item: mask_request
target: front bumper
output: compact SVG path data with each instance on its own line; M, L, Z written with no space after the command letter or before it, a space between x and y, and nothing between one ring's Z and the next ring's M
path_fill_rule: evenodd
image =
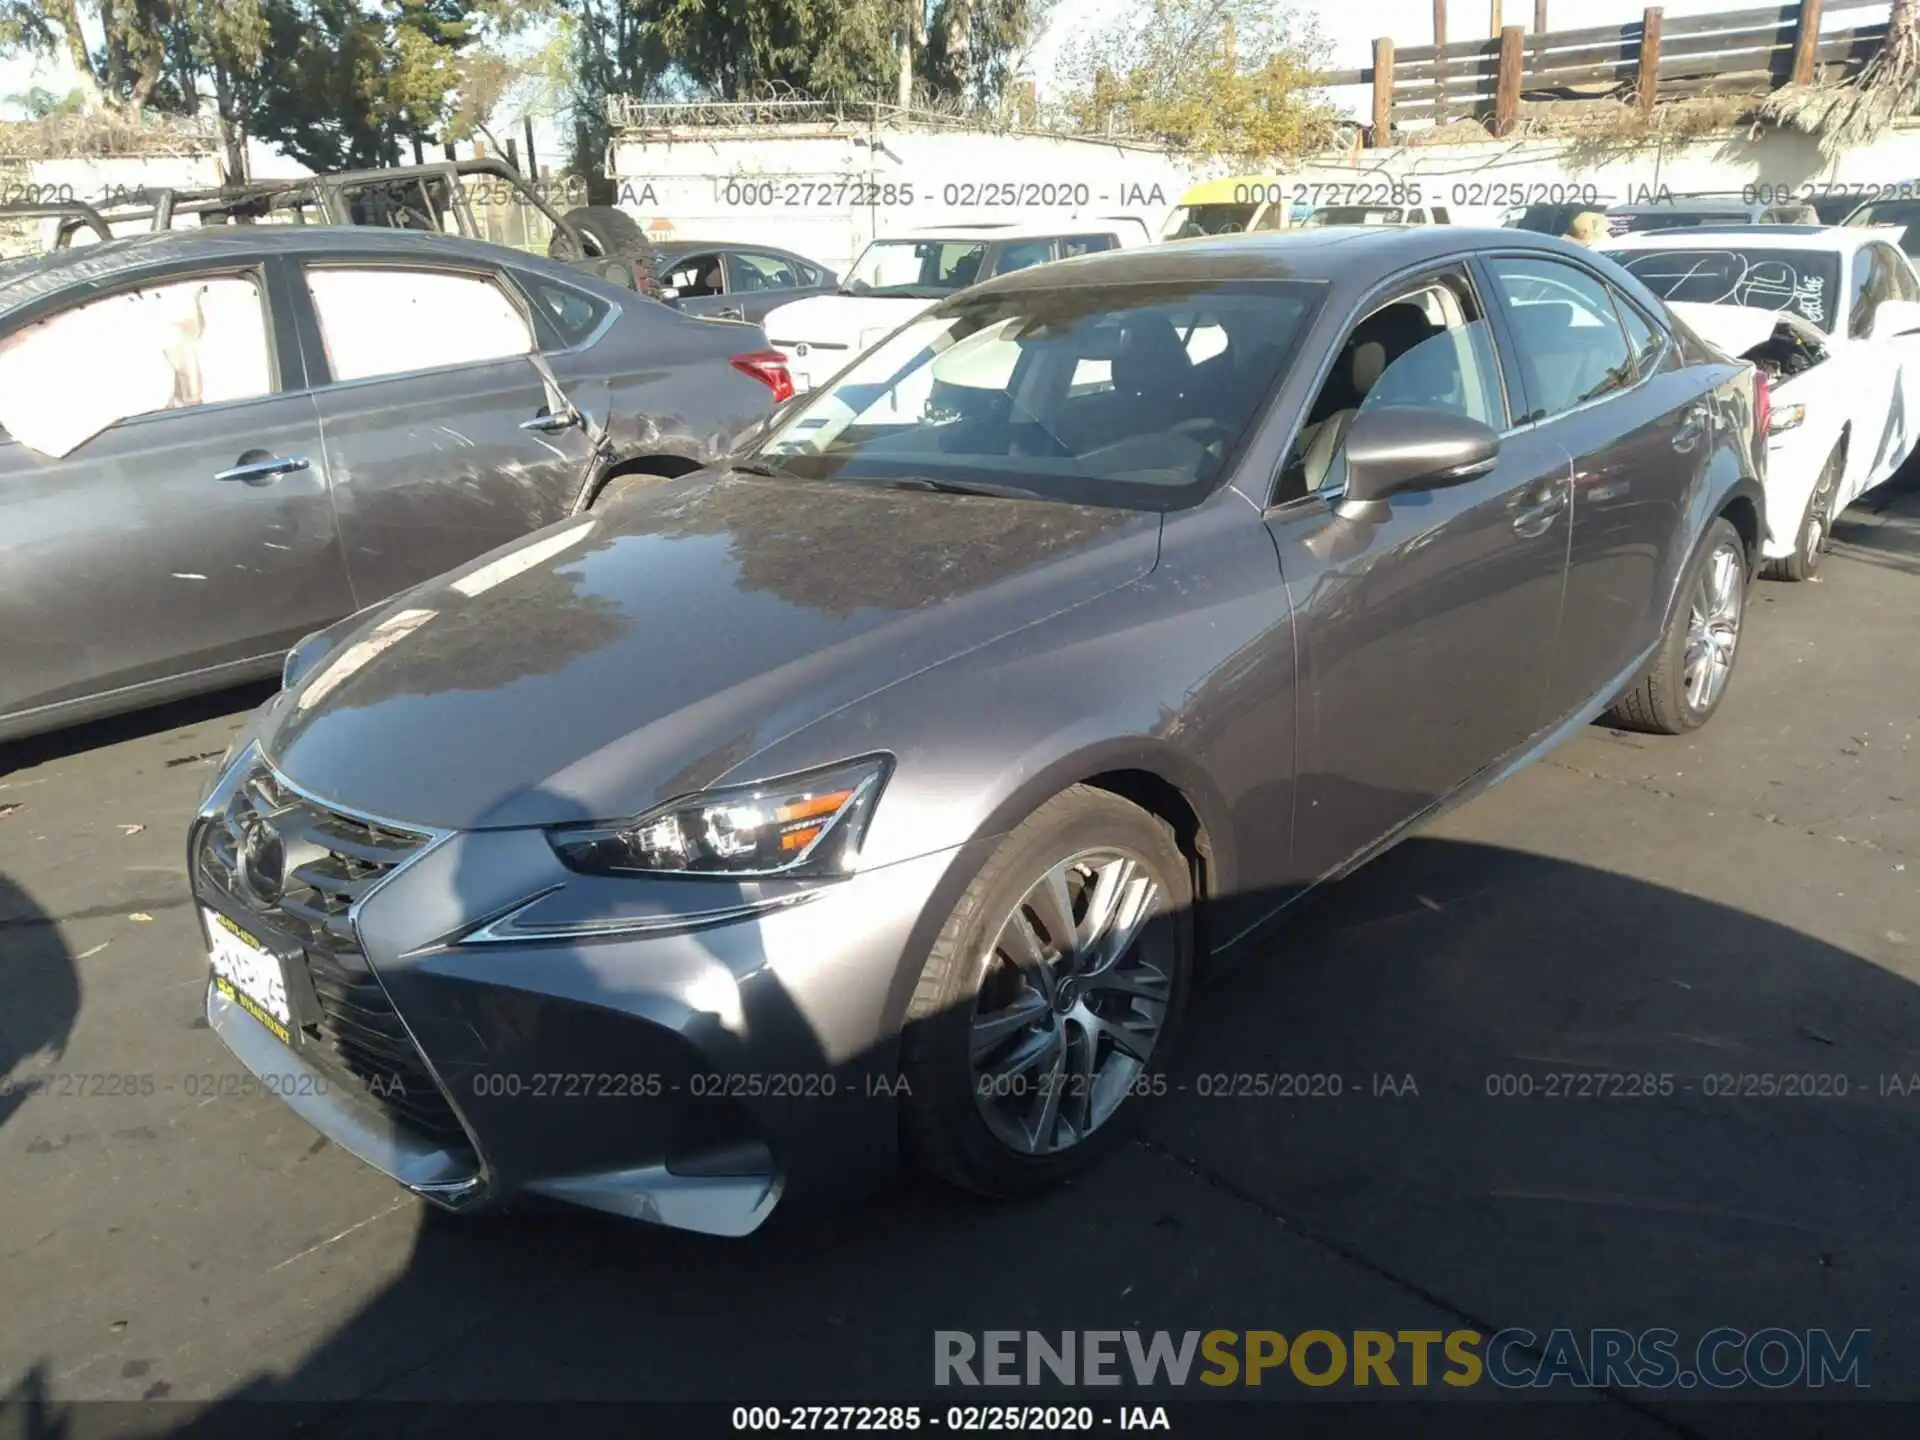
M1838 441L1838 432L1808 422L1769 437L1765 484L1766 495L1766 531L1762 552L1768 560L1791 556L1797 548L1801 526L1821 474Z
M882 1184L896 1166L897 1021L913 981L904 964L960 851L946 851L782 897L739 882L600 880L566 871L538 830L423 834L389 870L342 874L290 851L286 898L268 906L224 863L235 815L267 810L297 836L320 825L332 846L393 843L395 829L324 807L245 754L211 792L189 846L198 901L228 914L283 955L296 1016L287 1042L211 984L207 1019L243 1063L333 1142L425 1198L454 1209L482 1208L522 1194L543 1195L677 1228L731 1236L753 1232L773 1213L823 1206ZM288 809L274 812L255 792L260 784ZM312 878L344 893L316 901Z

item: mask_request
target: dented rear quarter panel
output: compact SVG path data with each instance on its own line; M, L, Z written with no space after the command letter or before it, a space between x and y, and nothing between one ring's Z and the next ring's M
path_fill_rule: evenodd
M756 324L691 316L632 293L620 300L621 314L595 343L547 356L570 400L605 425L608 443L594 478L600 479L620 468L646 469L660 462L662 474L708 465L727 452L735 436L773 412L773 394L767 386L731 366L731 357L768 348L764 330Z

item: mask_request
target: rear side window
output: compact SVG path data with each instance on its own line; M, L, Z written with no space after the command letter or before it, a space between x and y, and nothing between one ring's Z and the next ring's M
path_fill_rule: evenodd
M1876 246L1861 248L1854 257L1849 310L1849 333L1857 337L1865 334L1870 328L1872 317L1880 302L1889 297L1888 290L1891 279L1886 267L1878 261Z
M1515 343L1533 409L1527 420L1545 420L1626 386L1635 372L1632 352L1605 285L1582 270L1555 260L1508 257L1491 260L1489 267Z
M330 372L336 382L429 370L529 354L536 348L529 322L498 285L482 276L437 271L327 267L310 269L305 279L318 316Z
M550 322L566 347L582 344L596 332L612 308L608 302L546 278L522 274L520 279L538 307Z
M1875 247L1880 249L1891 276L1891 298L1909 301L1920 300L1920 281L1916 280L1912 267L1904 255L1894 251L1889 247Z

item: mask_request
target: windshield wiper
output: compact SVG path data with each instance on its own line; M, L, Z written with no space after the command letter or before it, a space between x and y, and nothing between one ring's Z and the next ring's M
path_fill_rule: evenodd
M890 488L951 494L1034 500L1049 498L1034 490L986 482L941 479L917 475L881 477L855 477L861 482Z
M773 465L760 461L728 461L728 468L733 472L765 478L795 479L802 478L790 469Z

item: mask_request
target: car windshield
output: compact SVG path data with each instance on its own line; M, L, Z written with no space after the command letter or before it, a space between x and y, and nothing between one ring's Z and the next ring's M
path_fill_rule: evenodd
M1132 509L1167 510L1194 503L1214 487L1280 373L1292 362L1323 292L1316 282L1214 281L1084 285L955 298L917 319L863 357L836 383L803 399L751 452L768 468L803 478L962 488Z
M1398 207L1340 206L1315 210L1304 222L1306 227L1394 224L1405 223L1405 210Z
M904 240L878 240L867 246L849 273L845 286L850 293L905 298L941 298L967 287L979 277L988 242L975 239L939 238Z
M1669 301L1738 305L1793 313L1830 332L1840 280L1840 257L1833 252L1757 247L1717 249L1694 248L1613 252L1611 256L1656 294Z
M1219 203L1176 207L1165 229L1165 239L1181 239L1207 235L1243 233L1248 229L1260 207L1256 204Z
M1911 256L1920 254L1920 200L1896 200L1866 204L1850 214L1845 222L1848 227L1885 226L1903 227L1898 243L1901 249Z

